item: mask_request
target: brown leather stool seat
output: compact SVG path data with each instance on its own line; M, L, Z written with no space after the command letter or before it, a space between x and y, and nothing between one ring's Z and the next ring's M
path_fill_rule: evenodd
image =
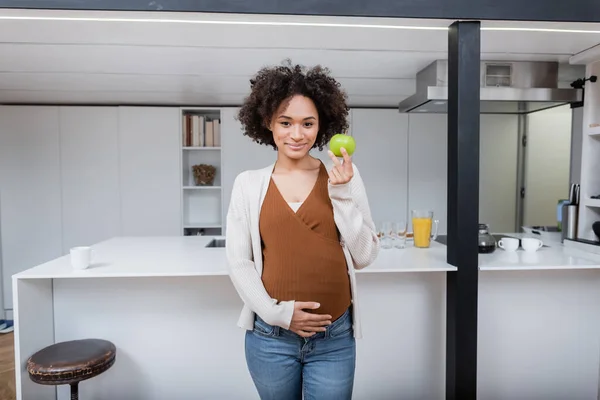
M31 380L35 383L49 385L63 385L67 384L71 386L71 400L78 400L78 386L79 382L95 377L106 371L114 364L116 355L116 348L114 344L108 341L99 339L84 339L57 343L42 349L30 357L27 363L27 369Z

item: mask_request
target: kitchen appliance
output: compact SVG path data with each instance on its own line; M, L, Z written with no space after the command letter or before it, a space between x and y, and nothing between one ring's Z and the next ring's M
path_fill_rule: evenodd
M577 232L578 214L580 198L580 184L572 184L570 188L568 203L564 204L562 210L562 229L561 240L563 243L565 239L574 240L577 238Z
M480 71L480 113L509 114L525 114L570 103L576 103L582 101L582 90L578 88L559 88L559 76L578 76L585 75L585 69L578 65L560 64L556 62L502 61L482 61ZM446 113L448 96L448 60L437 60L416 74L416 93L399 103L399 112L406 112Z
M489 224L479 224L478 245L480 255L481 254L486 254L493 253L496 249L496 239L489 232Z

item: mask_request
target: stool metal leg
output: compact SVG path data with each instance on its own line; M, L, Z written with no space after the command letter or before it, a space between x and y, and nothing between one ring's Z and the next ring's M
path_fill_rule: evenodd
M73 400L78 400L78 383L74 383L70 385L71 387L71 394L70 399Z

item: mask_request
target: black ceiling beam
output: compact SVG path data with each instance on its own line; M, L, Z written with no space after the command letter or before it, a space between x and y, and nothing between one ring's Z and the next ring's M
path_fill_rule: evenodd
M298 0L294 1L268 0L89 0L0 0L0 8L18 8L82 10L202 12L227 13L345 16L417 18L448 19L547 21L584 22L600 22L600 0L549 1L545 0L382 0Z

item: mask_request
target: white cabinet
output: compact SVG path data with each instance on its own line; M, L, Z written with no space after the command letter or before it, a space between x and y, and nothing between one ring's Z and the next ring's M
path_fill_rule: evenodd
M120 200L122 236L169 236L181 234L181 212L179 150L179 129L180 113L179 108L153 107L118 107Z
M379 224L383 221L398 221L407 219L408 179L408 114L402 114L393 109L352 109L352 135L356 141L357 145L353 160L360 170L368 195L372 216L375 222Z
M61 187L59 137L59 108L50 106L31 107L11 106L1 106L0 111L0 212L1 264L3 268L3 290L4 308L12 309L12 275L61 255Z
M120 235L120 198L119 175L118 107L89 107L67 106L60 108L60 126L62 193L63 249L66 254L71 246L90 245Z

